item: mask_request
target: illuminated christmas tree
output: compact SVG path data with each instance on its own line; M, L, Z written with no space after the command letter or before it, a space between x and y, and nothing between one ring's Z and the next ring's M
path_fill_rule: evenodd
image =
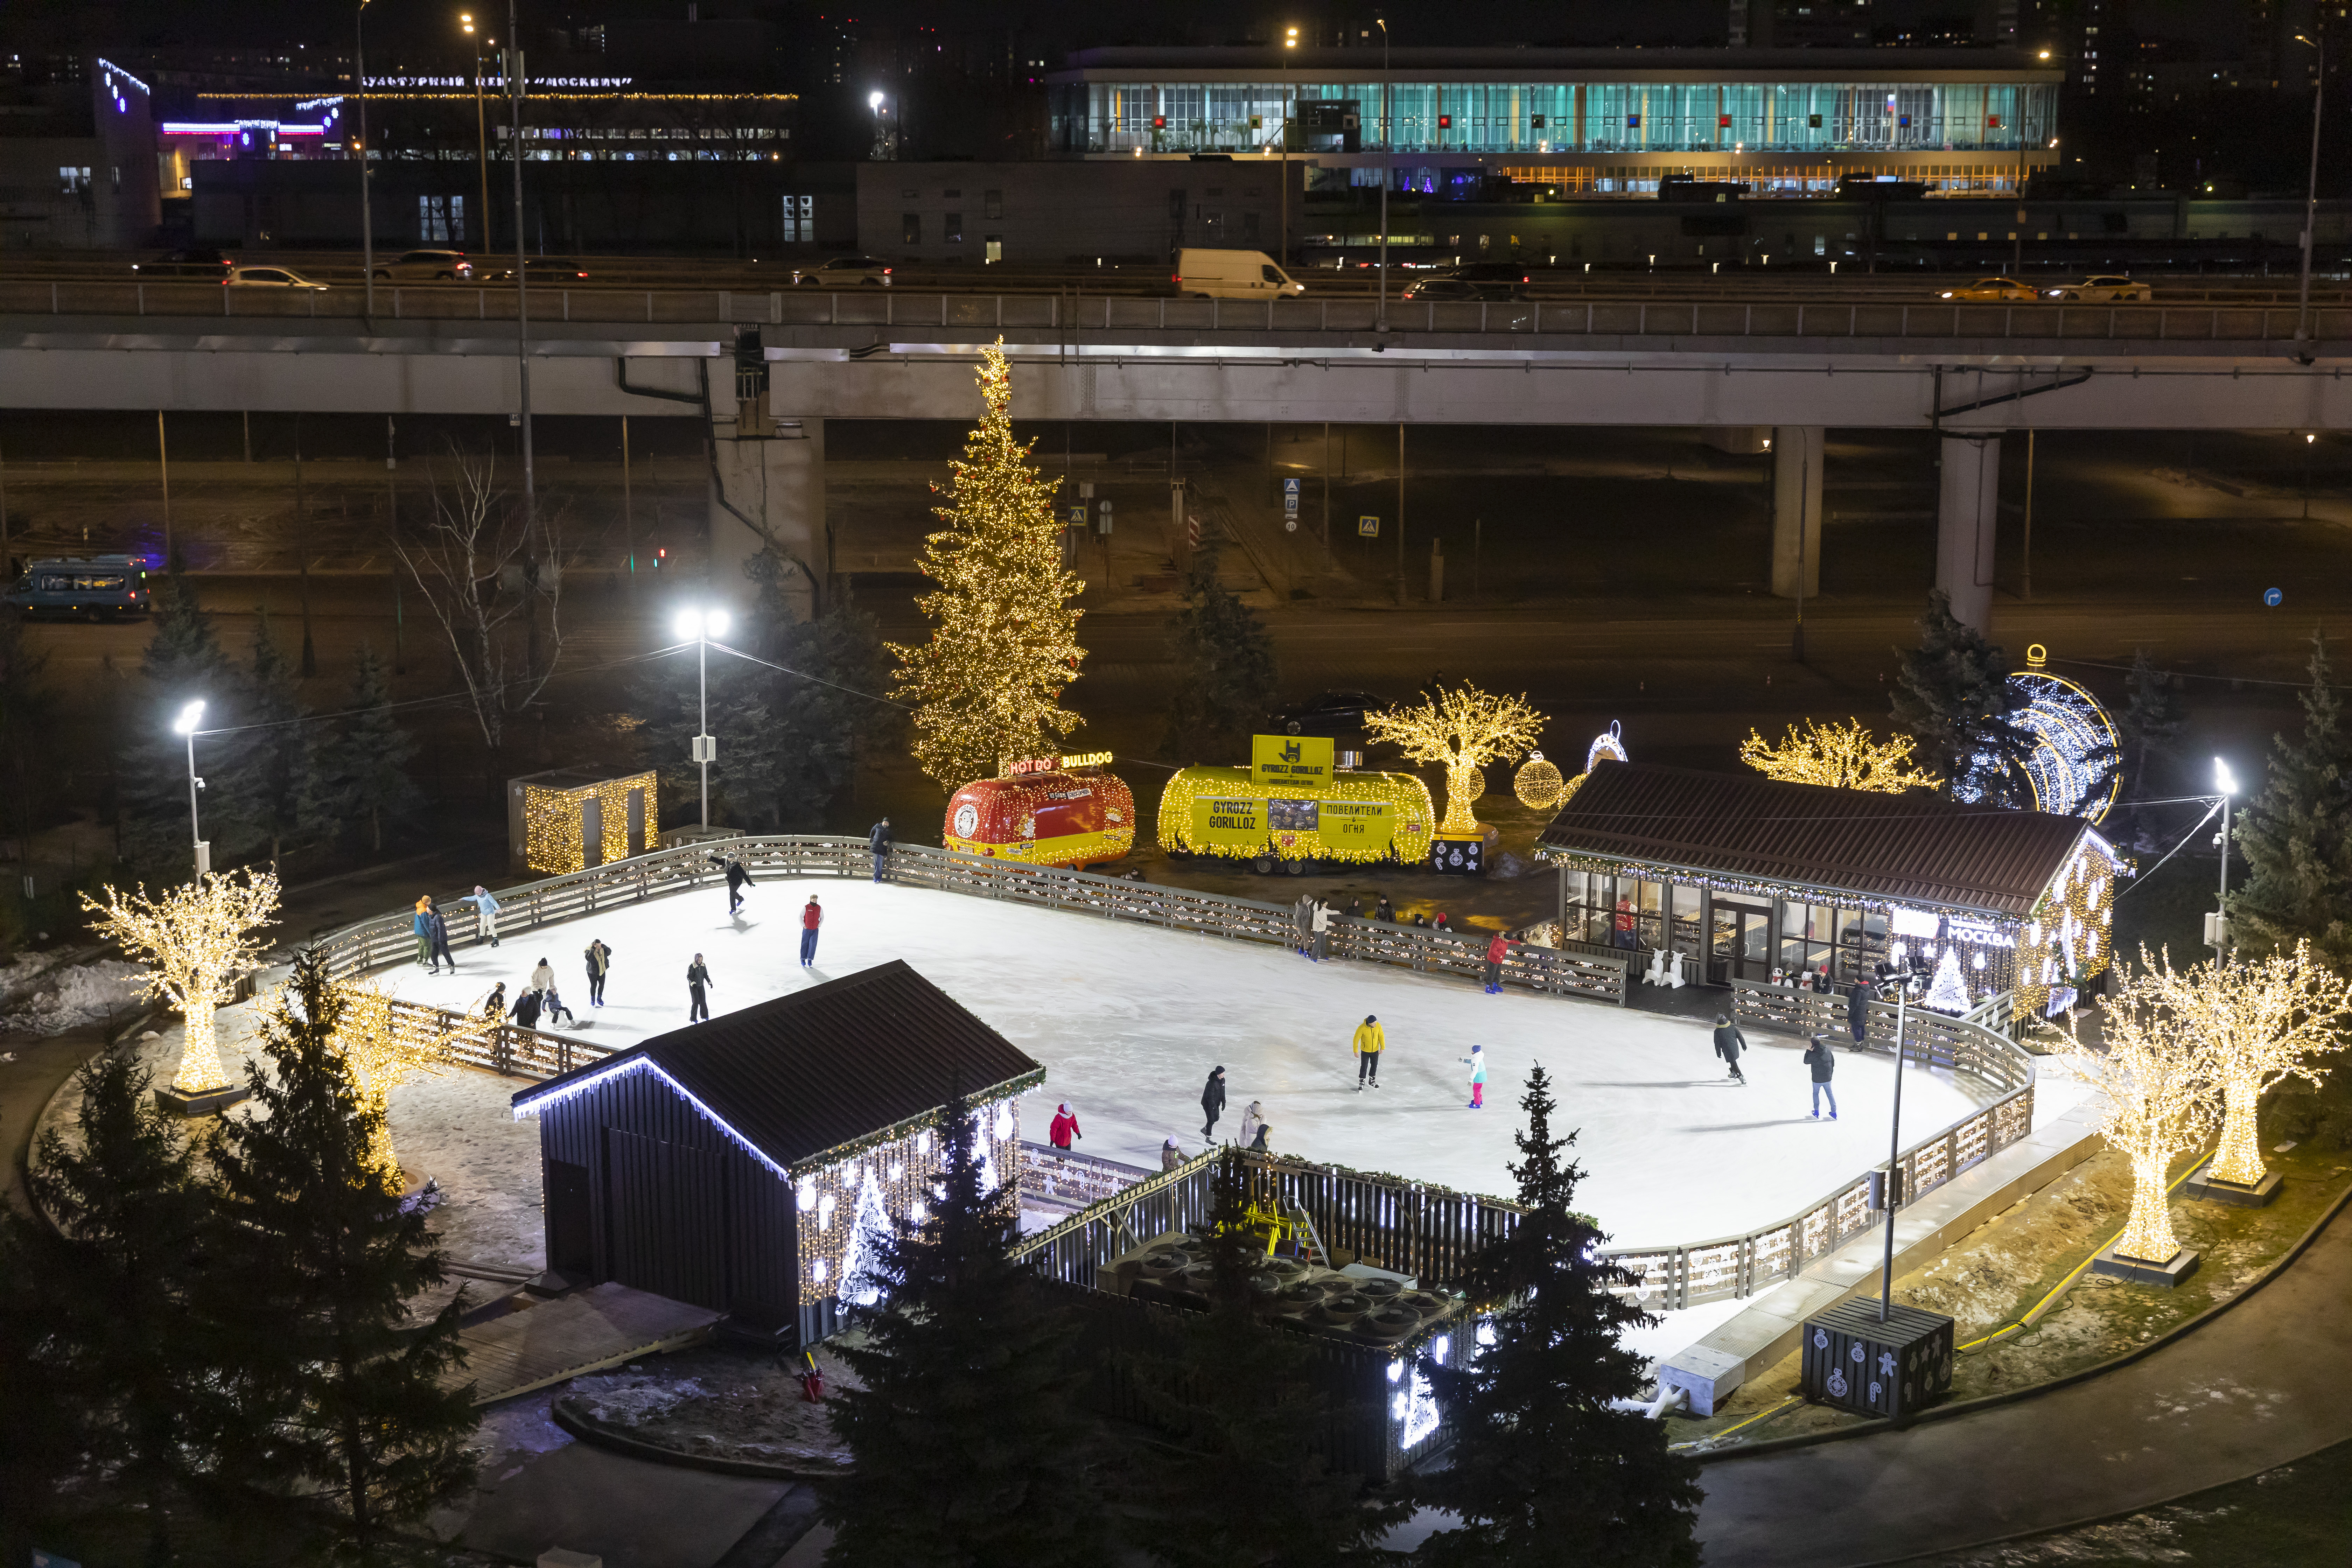
M2352 1005L2352 985L2315 961L2308 941L2298 941L2292 951L2274 952L2258 961L2236 960L2218 969L2210 960L2177 973L2167 963L2147 977L2172 1015L2208 1041L2221 1087L2223 1123L2210 1176L2232 1184L2257 1187L2265 1174L2256 1126L2261 1096L2291 1076L2316 1082L2322 1075L2305 1058L2340 1047L2345 1036L2340 1021Z
M1539 739L1546 719L1521 698L1489 695L1472 683L1454 689L1442 689L1414 706L1366 714L1363 724L1372 740L1394 742L1411 760L1444 763L1446 773L1447 810L1440 827L1445 832L1470 832L1478 827L1471 808L1486 788L1481 764L1524 752Z
M2074 1067L2105 1096L2097 1131L2131 1163L2135 1188L2126 1230L2114 1247L2121 1258L2162 1265L2179 1252L2169 1215L2168 1187L2171 1163L2178 1155L2200 1145L2214 1127L2217 1071L2210 1037L2172 1004L2180 982L2169 973L2168 957L2151 962L2143 948L2141 970L2120 976L2116 995L2100 1000L2101 1037L2098 1049L2079 1047L2070 1055Z
M1009 370L1000 343L985 347L978 378L987 411L970 435L946 490L953 504L934 509L949 527L929 536L919 565L938 586L916 601L934 627L929 642L915 646L886 645L898 664L896 696L914 702L915 757L946 792L997 773L1003 761L1054 753L1083 721L1058 702L1085 653L1074 639L1080 612L1070 604L1085 584L1061 565L1060 531L1051 503L1059 481L1045 480L1012 432Z
M1971 1004L1956 949L1948 947L1944 950L1933 975L1928 993L1921 1005L1930 1009L1956 1016L1967 1013Z
M1910 738L1899 736L1880 742L1857 720L1822 724L1808 720L1801 726L1790 724L1785 740L1775 747L1754 731L1739 749L1739 761L1772 779L1893 794L1917 788L1935 789L1941 783L1933 773L1913 767L1914 745Z
M185 1019L182 1060L170 1087L183 1095L205 1094L228 1087L215 1040L214 1012L230 999L236 980L259 967L263 950L255 934L273 919L279 898L276 877L247 870L226 874L207 873L197 881L173 888L160 900L149 899L142 886L128 897L109 886L104 904L83 895L82 906L96 916L92 930L147 965L141 983L144 994L177 1005Z

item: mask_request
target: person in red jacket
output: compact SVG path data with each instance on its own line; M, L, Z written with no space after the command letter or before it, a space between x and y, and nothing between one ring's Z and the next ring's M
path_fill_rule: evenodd
M823 914L817 897L812 895L802 912L803 929L800 954L800 963L803 967L812 966L818 941Z
M1485 967L1485 992L1490 994L1499 994L1502 988L1501 982L1502 965L1509 952L1510 942L1507 934L1498 931L1494 937L1486 953Z
M1073 1138L1083 1138L1077 1120L1065 1101L1059 1105L1056 1115L1052 1119L1049 1129L1049 1142L1053 1147L1066 1151L1071 1149Z

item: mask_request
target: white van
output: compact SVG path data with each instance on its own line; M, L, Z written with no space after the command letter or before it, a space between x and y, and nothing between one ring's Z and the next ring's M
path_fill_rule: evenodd
M1258 250L1180 249L1174 280L1179 293L1190 297L1226 299L1252 299L1304 294L1304 285L1291 279L1269 256Z

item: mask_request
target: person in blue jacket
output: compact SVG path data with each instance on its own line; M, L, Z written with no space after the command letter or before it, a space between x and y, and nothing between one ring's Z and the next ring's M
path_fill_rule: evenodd
M472 895L458 901L470 902L476 906L478 913L477 946L486 938L494 948L501 945L497 921L501 907L498 900L483 886L478 884Z

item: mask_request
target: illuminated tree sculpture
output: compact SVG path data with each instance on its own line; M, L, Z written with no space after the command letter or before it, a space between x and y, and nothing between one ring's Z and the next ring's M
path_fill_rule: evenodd
M1765 742L1754 730L1740 747L1739 761L1772 779L1891 794L1941 785L1937 777L1913 765L1914 742L1903 735L1880 742L1856 720L1822 724L1807 719L1801 727L1792 723L1784 741L1777 746Z
M185 1019L182 1061L170 1087L183 1095L205 1094L228 1087L215 1037L215 1011L229 1000L236 979L260 967L263 950L255 934L275 916L280 887L275 876L247 870L225 874L207 873L197 881L173 888L159 900L147 897L142 885L128 897L109 885L103 904L84 895L82 906L98 917L92 928L144 964L143 994L178 1005Z
M1481 764L1525 752L1539 738L1547 720L1521 698L1490 695L1468 682L1454 689L1442 689L1418 704L1364 715L1365 729L1373 740L1396 743L1409 759L1445 765L1448 808L1440 828L1447 832L1470 832L1478 827L1471 808L1485 788Z
M896 697L913 701L916 758L946 792L998 773L1001 761L1055 753L1082 720L1058 702L1085 653L1074 639L1080 612L1070 604L1085 584L1061 565L1060 531L1051 501L1058 482L1044 480L1012 429L1010 374L1000 342L985 347L978 378L987 411L970 435L947 489L954 503L934 510L950 527L929 535L919 567L938 585L916 602L934 626L928 643L886 646L898 663Z
M400 1171L389 1131L389 1097L410 1075L439 1071L452 1061L465 1032L485 1031L494 1026L488 1018L467 1022L458 1033L445 1027L427 1030L404 1021L395 1011L391 995L371 985L349 984L336 987L343 1005L335 1021L332 1039L342 1054L361 1103L374 1114L369 1153L370 1164L383 1173L392 1188L400 1186Z
M2289 952L2275 952L2258 961L2236 960L2218 970L2210 960L2176 973L2167 966L2154 976L2169 1010L2207 1040L2221 1086L2223 1123L2210 1176L2232 1185L2259 1186L2265 1173L2256 1127L2261 1095L2291 1076L2315 1082L2322 1075L2305 1058L2339 1047L2344 1038L2340 1019L2352 1005L2352 985L2315 961L2306 940Z
M2102 1037L2099 1048L2085 1048L2079 1040L2071 1058L2077 1070L2105 1095L2097 1130L2108 1144L2126 1156L2133 1168L2134 1190L2127 1225L2114 1248L2118 1257L2163 1266L2179 1253L2168 1206L2169 1164L2179 1154L2200 1144L2214 1127L2217 1073L2211 1038L2196 1017L2175 1005L2182 982L2170 972L2168 954L2151 961L2144 948L2140 970L2120 975L2116 994L2100 1001Z

